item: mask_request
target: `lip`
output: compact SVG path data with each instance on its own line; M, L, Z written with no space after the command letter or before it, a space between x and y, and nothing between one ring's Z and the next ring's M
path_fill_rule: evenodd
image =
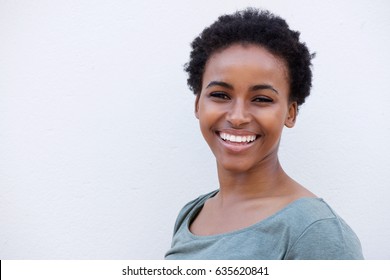
M252 147L261 136L257 134L250 131L240 130L224 129L226 130L220 130L215 132L216 136L224 148L228 150L229 152L234 153L241 153L246 151ZM256 139L253 141L248 143L242 142L241 143L237 142L232 142L223 140L219 134L221 133L225 133L237 136L256 136Z

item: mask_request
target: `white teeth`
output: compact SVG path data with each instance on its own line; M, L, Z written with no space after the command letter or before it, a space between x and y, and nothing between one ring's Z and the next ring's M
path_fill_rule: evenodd
M245 142L249 143L250 142L254 141L256 138L256 136L255 135L241 136L237 136L221 132L220 135L220 136L223 140L227 140L227 141L240 143Z

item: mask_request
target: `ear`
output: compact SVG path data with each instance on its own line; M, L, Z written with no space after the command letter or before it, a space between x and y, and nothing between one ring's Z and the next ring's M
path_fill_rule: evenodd
M297 102L291 102L289 105L288 109L288 113L286 117L285 124L286 127L291 128L295 125L297 113L298 113L298 107Z
M198 93L197 95L196 93L195 106L195 115L198 120L199 118L198 112L199 110L199 103L200 93Z

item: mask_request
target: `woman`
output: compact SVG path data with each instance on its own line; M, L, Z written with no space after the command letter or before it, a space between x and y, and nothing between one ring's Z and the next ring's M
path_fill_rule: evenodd
M185 69L189 73L188 84L196 95L195 114L199 121L202 134L216 158L219 182L219 189L195 199L184 206L177 219L171 248L166 254L166 259L363 259L359 240L349 226L321 199L295 181L284 172L278 160L278 150L283 127L294 127L299 107L310 93L312 73L310 68L312 56L303 42L299 42L299 33L290 29L284 20L266 11L247 9L231 15L223 15L213 24L202 32L193 42L190 60Z

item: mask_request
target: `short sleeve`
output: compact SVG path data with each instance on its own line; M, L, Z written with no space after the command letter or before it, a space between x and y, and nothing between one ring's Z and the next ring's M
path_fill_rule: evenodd
M359 239L349 226L340 218L336 217L317 221L308 226L304 232L299 237L285 255L285 259L292 260L347 260L364 259Z

